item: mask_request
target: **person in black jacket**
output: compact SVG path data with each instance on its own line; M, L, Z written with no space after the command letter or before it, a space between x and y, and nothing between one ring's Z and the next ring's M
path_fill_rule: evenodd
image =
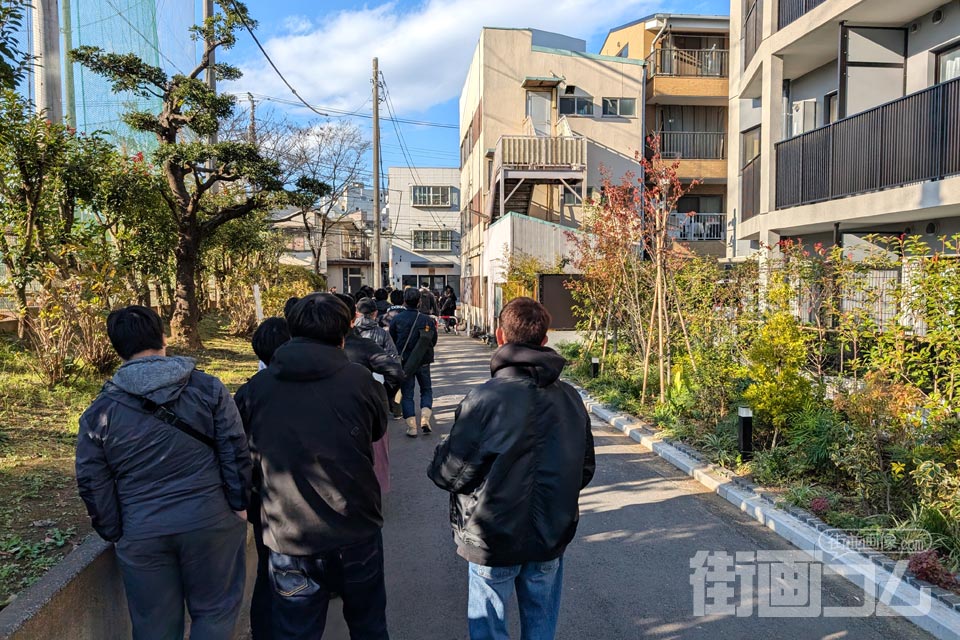
M545 345L551 316L541 304L529 298L516 298L503 308L496 334L500 347L491 360L492 379L470 392L457 409L455 422L448 439L438 446L428 474L435 484L451 494L451 522L459 555L469 561L469 626L471 638L509 639L504 612L516 589L518 596L522 638L536 640L553 639L556 631L562 585L563 553L575 534L579 518L578 503L580 491L591 481L596 467L590 420L580 397L571 386L559 380L566 360Z
M251 452L263 478L261 488L263 541L269 551L269 573L273 592L272 639L320 637L324 629L329 599L335 593L342 597L344 615L353 639L388 639L385 614L386 598L383 569L381 496L373 465L373 442L382 438L388 423L384 390L364 367L350 362L343 348L352 320L348 309L334 294L314 293L300 300L287 318L292 339L276 351L269 367L253 377L235 397L245 426L249 430Z
M426 287L426 286L422 286L419 291L420 293L420 298L419 309L422 314L433 316L438 316L440 311L436 296Z
M270 615L272 600L269 578L269 553L263 542L260 491L262 480L259 473L259 468L255 467L248 509L248 521L252 524L257 555L257 571L250 606L250 624L252 640L270 640L272 636ZM265 368L269 366L277 349L291 339L286 319L278 317L271 317L261 322L250 341L253 350ZM289 312L300 298L290 298L285 306L285 315ZM245 384L237 392L236 397L243 397L246 393Z
M398 349L408 375L401 388L402 397L401 401L403 416L407 426L406 436L417 437L418 433L416 421L415 393L417 383L420 389L421 430L428 435L433 429L432 414L433 398L430 365L433 361L433 349L438 342L437 324L431 317L420 312L419 308L421 303L420 292L413 287L404 291L405 309L392 320L389 329L390 335ZM413 374L407 366L408 361L424 333L429 335L430 344L424 346L429 348L426 356Z
M124 363L81 417L76 452L76 475L80 494L99 536L116 544L116 555L124 585L135 640L184 637L184 600L191 615L191 637L205 640L232 639L243 596L245 579L246 513L251 476L251 461L240 417L227 389L219 380L196 370L193 359L166 356L162 321L152 309L131 305L108 315L107 334ZM158 414L157 407L163 407L168 413Z

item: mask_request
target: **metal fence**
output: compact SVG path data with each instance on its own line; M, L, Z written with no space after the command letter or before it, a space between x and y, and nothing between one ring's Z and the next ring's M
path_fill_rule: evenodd
M778 29L782 29L802 16L823 3L827 0L779 0L778 13Z
M721 213L711 214L698 213L691 215L680 213L672 213L668 221L668 229L670 236L679 241L724 241L725 233L726 215Z
M960 77L893 101L776 144L776 205L778 209L807 204L880 190L928 180L936 180L960 172Z
M729 73L729 51L725 49L681 49L668 47L654 50L647 58L648 67L653 76L711 77L727 77Z
M657 133L660 139L660 147L662 155L669 157L692 159L726 159L726 132L720 132L662 131Z

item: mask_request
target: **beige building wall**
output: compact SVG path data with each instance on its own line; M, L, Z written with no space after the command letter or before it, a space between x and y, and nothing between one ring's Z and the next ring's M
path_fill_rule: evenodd
M503 257L503 246L492 247L484 240L490 220L486 219L487 201L491 192L492 155L501 137L530 135L525 127L528 90L523 86L526 78L556 79L560 86L551 90L552 135L562 135L563 129L559 126L558 97L569 86L576 87L577 95L593 97L594 116L568 116L566 121L572 133L587 139L587 186L597 188L602 184L601 166L617 180L626 173L639 171L636 155L642 148L643 65L641 61L585 53L585 43L554 34L528 30L484 28L465 81L460 101L462 224L462 271L464 282L463 300L468 323L485 328L491 327L495 286L502 278L500 273L489 266L495 258ZM549 185L536 185L528 215L567 227L577 227L582 219L582 206L563 205L561 187ZM602 101L604 97L636 99L637 117L602 117ZM526 237L522 233L512 238L514 250L523 250ZM563 233L559 228L534 227L536 233ZM572 48L556 48L552 43L561 44Z

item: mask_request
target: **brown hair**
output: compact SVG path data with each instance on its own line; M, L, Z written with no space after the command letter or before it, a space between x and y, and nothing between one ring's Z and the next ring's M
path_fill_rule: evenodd
M545 339L552 320L551 316L544 306L535 300L527 297L520 297L512 300L503 307L499 317L500 327L503 331L506 342L541 345Z

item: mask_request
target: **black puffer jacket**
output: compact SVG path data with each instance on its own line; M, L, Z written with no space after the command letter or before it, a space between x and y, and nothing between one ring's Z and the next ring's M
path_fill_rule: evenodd
M491 363L492 379L474 390L460 403L449 439L438 446L428 474L437 486L451 492L451 523L460 556L483 566L506 566L551 560L561 555L575 534L579 518L578 502L580 490L592 480L595 467L594 448L590 420L579 395L571 386L558 380L566 361L550 348L508 343L497 351Z
M76 452L76 475L80 493L97 532L107 541L134 540L187 532L212 525L247 507L251 473L251 461L241 421L231 396L220 380L196 370L193 359L178 357L146 357L124 363L81 417ZM217 451L144 411L138 395L167 406L194 429L214 439Z
M387 423L387 404L383 388L364 367L350 363L344 350L303 338L294 338L277 350L268 368L255 375L237 392L236 401L250 434L250 448L263 480L261 488L263 537L266 546L279 553L300 556L313 555L368 539L382 527L380 488L373 467L372 442L383 437Z
M405 377L401 363L395 349L392 356L371 339L362 337L357 330L353 330L346 336L344 348L349 361L360 365L372 372L382 375L386 384L397 389L403 382Z

